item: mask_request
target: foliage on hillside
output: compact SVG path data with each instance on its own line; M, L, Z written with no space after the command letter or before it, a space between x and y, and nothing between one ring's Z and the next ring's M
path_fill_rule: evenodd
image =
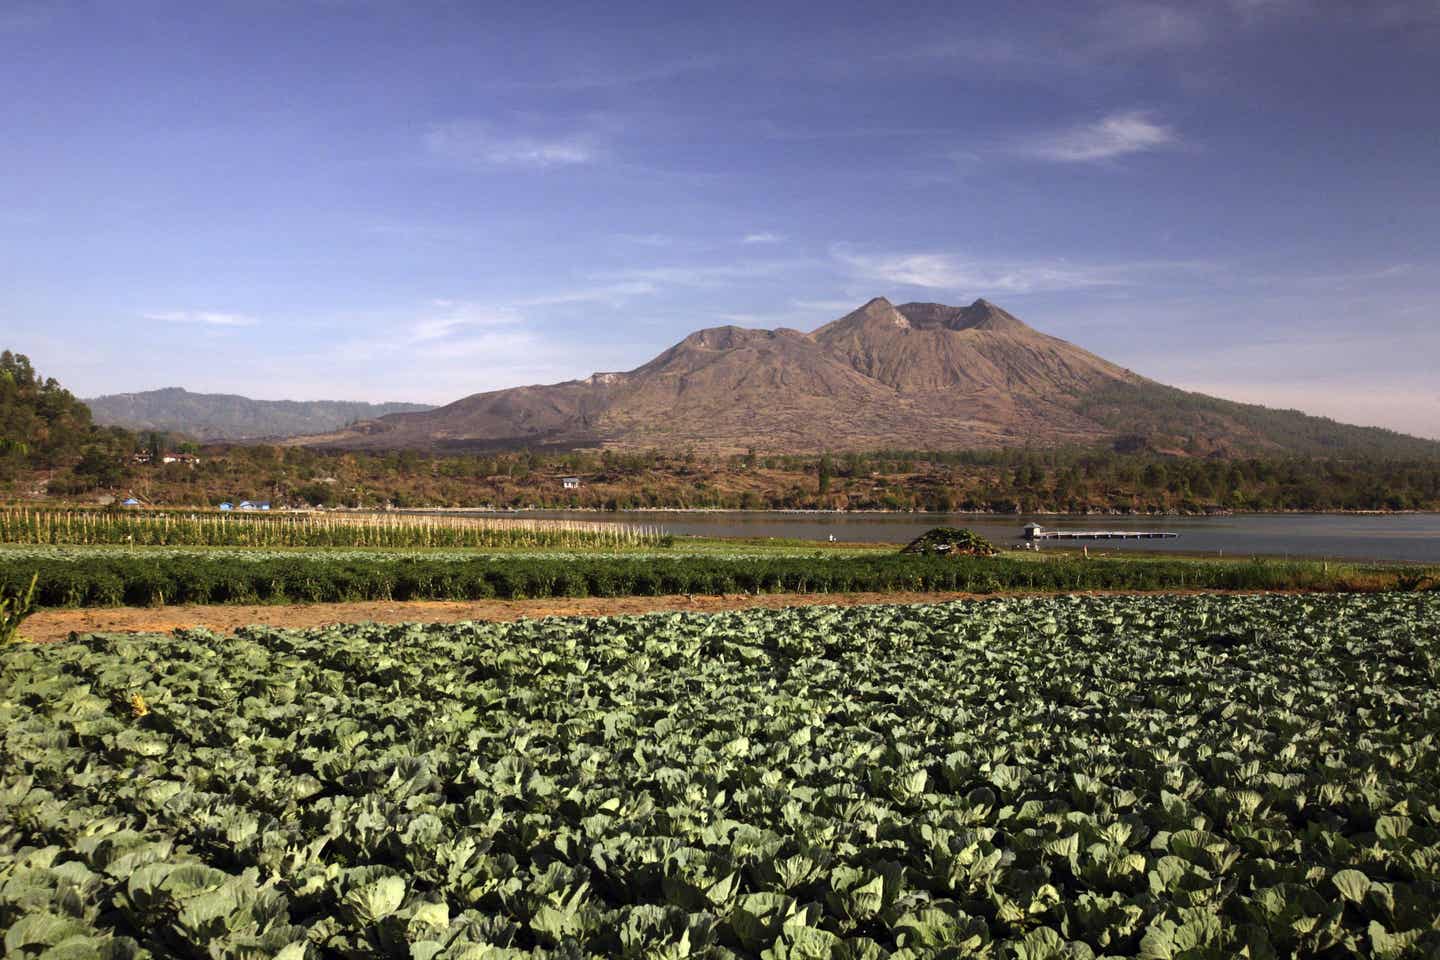
M1198 455L1217 453L1247 456L1290 456L1390 459L1435 458L1440 455L1440 441L1422 439L1382 428L1356 426L1305 413L1227 400L1151 382L1140 383L1111 382L1082 398L1079 412L1149 447L1176 448Z
M42 378L27 357L7 351L0 353L0 471L12 472L25 465L52 467L79 455L82 446L92 433L91 415L87 407L52 378Z

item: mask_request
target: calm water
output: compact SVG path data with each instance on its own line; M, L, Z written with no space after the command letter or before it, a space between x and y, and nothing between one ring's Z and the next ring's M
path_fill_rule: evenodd
M772 537L825 541L832 534L842 542L905 542L935 526L950 525L970 528L1001 545L1019 543L1021 526L1031 520L1051 529L1168 531L1180 534L1177 540L1133 541L1098 541L1087 544L1092 553L1111 550L1392 560L1440 563L1440 514L1364 515L1300 514L1267 514L1209 517L1032 517L1008 515L880 513L866 514L801 514L724 512L708 513L603 513L552 511L531 511L516 515L610 522L658 524L669 533L727 537ZM1079 549L1079 542L1065 547Z

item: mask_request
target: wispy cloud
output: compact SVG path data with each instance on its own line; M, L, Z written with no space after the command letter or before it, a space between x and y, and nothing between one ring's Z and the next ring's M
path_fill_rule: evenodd
M475 300L433 299L416 308L411 316L372 317L352 325L359 330L352 338L328 347L322 364L295 370L295 383L309 382L306 394L346 396L346 374L364 381L366 372L384 368L387 395L412 397L443 404L474 393L529 384L558 382L629 362L626 351L616 343L588 343L551 332L517 301L489 302Z
M790 302L796 309L808 312L833 313L837 315L850 312L862 304L854 300L817 300L795 299Z
M1440 4L1432 0L1390 0L1390 2L1375 3L1371 13L1378 25L1386 27L1429 27L1440 26Z
M433 156L450 162L471 165L541 169L591 164L601 159L602 151L591 134L581 132L554 136L504 135L486 125L461 121L432 126L425 134L423 140L425 149Z
M791 299L787 308L761 311L730 311L714 314L719 320L737 325L770 329L782 327L805 330L848 314L864 303L868 294L850 299L817 300Z
M1249 282L1273 292L1294 289L1307 292L1319 290L1349 291L1357 287L1368 289L1374 285L1400 283L1414 279L1422 279L1429 274L1419 270L1412 263L1397 263L1390 265L1349 269L1335 269L1321 272L1257 273L1249 277Z
M729 59L716 55L694 55L669 61L655 61L621 67L606 63L578 64L570 60L562 64L540 65L534 76L491 81L483 85L489 89L551 91L595 90L639 86L668 81L687 74L711 70L726 64Z
M1346 25L1380 29L1435 26L1440 24L1440 4L1432 0L1370 0L1370 2L1341 5L1319 0L1230 0L1231 7L1247 21L1268 17L1316 18L1321 17L1343 21Z
M497 306L446 299L436 299L429 302L433 313L412 322L408 329L410 343L420 344L447 340L464 331L515 325L521 321L520 315L510 306Z
M1149 53L1199 45L1209 37L1209 25L1199 5L1152 2L1119 2L1106 5L1091 23L1092 44L1091 53L1102 56L1119 53Z
M441 298L430 300L421 316L405 325L408 344L436 344L453 343L456 339L483 333L475 342L482 343L494 341L496 330L515 330L526 327L531 317L529 308L591 303L602 303L617 308L630 299L656 293L658 288L651 281L635 279L608 282L487 302Z
M633 268L606 273L602 276L614 279L648 282L657 286L707 287L742 280L768 277L812 265L810 261L801 259L748 260L734 263Z
M6 5L5 9L0 9L0 34L29 30L44 25L55 11L47 8L38 3L22 2L14 2Z
M1173 127L1157 121L1147 111L1131 110L1111 114L1097 121L1035 135L1025 139L1018 145L1018 151L1026 155L1055 162L1077 163L1103 161L1131 154L1147 152L1174 146L1180 142L1180 137Z
M1405 330L1381 311L1361 329L1328 331L1315 322L1303 323L1257 336L1252 333L1240 338L1173 331L1164 350L1148 346L1148 340L1130 339L1130 350L1102 351L1107 356L1165 382L1227 398L1301 410L1350 423L1382 425L1418 435L1440 438L1440 396L1429 360L1440 348L1440 326L1423 322ZM1366 297L1362 303L1373 310L1374 299ZM1308 312L1311 317L1324 311L1323 305ZM1384 378L1376 378L1376 370L1386 371Z
M1058 14L1019 32L990 33L967 29L960 35L921 38L914 44L912 55L935 66L950 65L955 67L1028 65L1033 68L1079 70L1166 53L1201 48L1212 35L1216 25L1203 5L1160 2L1153 0L1115 0L1111 2L1079 4L1057 9ZM1294 0L1269 0L1278 3Z
M668 247L674 244L674 238L669 235L661 233L618 233L613 236L619 241L640 246L653 247Z
M1007 260L969 257L940 252L862 252L840 243L831 249L834 259L858 278L895 285L956 292L971 296L1003 294L1025 294L1125 286L1160 272L1194 271L1200 265L1191 263L1137 262L1110 264L1085 264L1062 259L1048 260Z
M1294 13L1308 5L1305 0L1230 0L1230 7L1242 17L1248 19L1273 15Z
M521 325L473 329L462 324L427 326L422 320L398 336L364 336L339 344L327 352L325 370L306 371L304 375L334 379L334 370L360 373L383 365L387 370L387 389L398 395L411 396L438 403L448 403L472 393L530 383L549 382L579 375L584 360L562 343L554 342ZM319 395L325 388L318 386L309 392Z
M252 316L242 314L210 311L165 311L142 314L145 319L162 322L200 325L214 327L246 327L258 324L258 319Z
M532 296L515 301L516 306L542 306L587 303L605 303L617 306L630 298L654 294L658 289L654 283L646 280L628 280Z
M785 238L781 235L773 232L764 231L762 232L755 232L744 235L741 241L743 244L752 245L774 244L782 242Z
M846 122L830 128L809 127L792 124L782 125L771 119L763 118L759 121L759 134L768 140L787 142L800 142L856 139L860 140L892 138L936 136L950 132L950 128L944 125L884 126L871 126Z

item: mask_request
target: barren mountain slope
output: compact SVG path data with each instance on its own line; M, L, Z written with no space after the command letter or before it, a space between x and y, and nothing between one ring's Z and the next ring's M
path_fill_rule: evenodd
M292 442L354 448L470 448L514 446L694 447L698 449L795 451L896 448L922 449L1127 442L1196 454L1373 452L1440 453L1440 444L1283 411L1190 394L1151 381L1065 341L1037 331L985 299L964 307L927 303L894 304L878 298L812 333L720 327L698 331L634 370L547 386L531 386L476 394L435 410L389 416L328 435L300 438Z
M1046 398L1075 394L1101 382L1140 380L1135 375L1065 341L1037 332L1009 314L983 300L963 309L915 302L896 307L879 297L854 312L815 331L810 338L860 371L903 392L911 394L958 390L964 394L989 391Z

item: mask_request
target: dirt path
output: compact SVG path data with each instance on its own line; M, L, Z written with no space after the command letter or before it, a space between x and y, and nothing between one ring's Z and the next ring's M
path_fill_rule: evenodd
M844 606L951 602L1021 595L1014 592L983 594L956 592L858 592L831 594L764 594L637 596L613 598L556 598L521 600L372 602L274 605L188 605L164 607L121 607L41 610L22 623L21 636L40 643L67 640L72 633L115 632L163 633L183 628L203 627L219 633L229 633L240 627L259 624L285 628L303 628L368 621L391 623L407 622L444 623L471 620L504 621L552 616L596 617L663 612L711 612L746 609L827 605ZM1178 595L1208 593L1257 592L1173 589L1157 591L1079 591L1089 596Z
M262 624L293 629L354 622L455 622L465 620L509 620L555 616L603 616L669 611L702 612L795 606L929 603L978 598L973 594L947 592L929 593L859 593L837 594L784 594L594 598L557 598L530 600L375 602L332 604L180 606L148 608L126 607L41 610L22 624L21 635L34 641L51 642L67 639L71 633L110 632L168 632L179 628L202 627L225 634L245 625Z

